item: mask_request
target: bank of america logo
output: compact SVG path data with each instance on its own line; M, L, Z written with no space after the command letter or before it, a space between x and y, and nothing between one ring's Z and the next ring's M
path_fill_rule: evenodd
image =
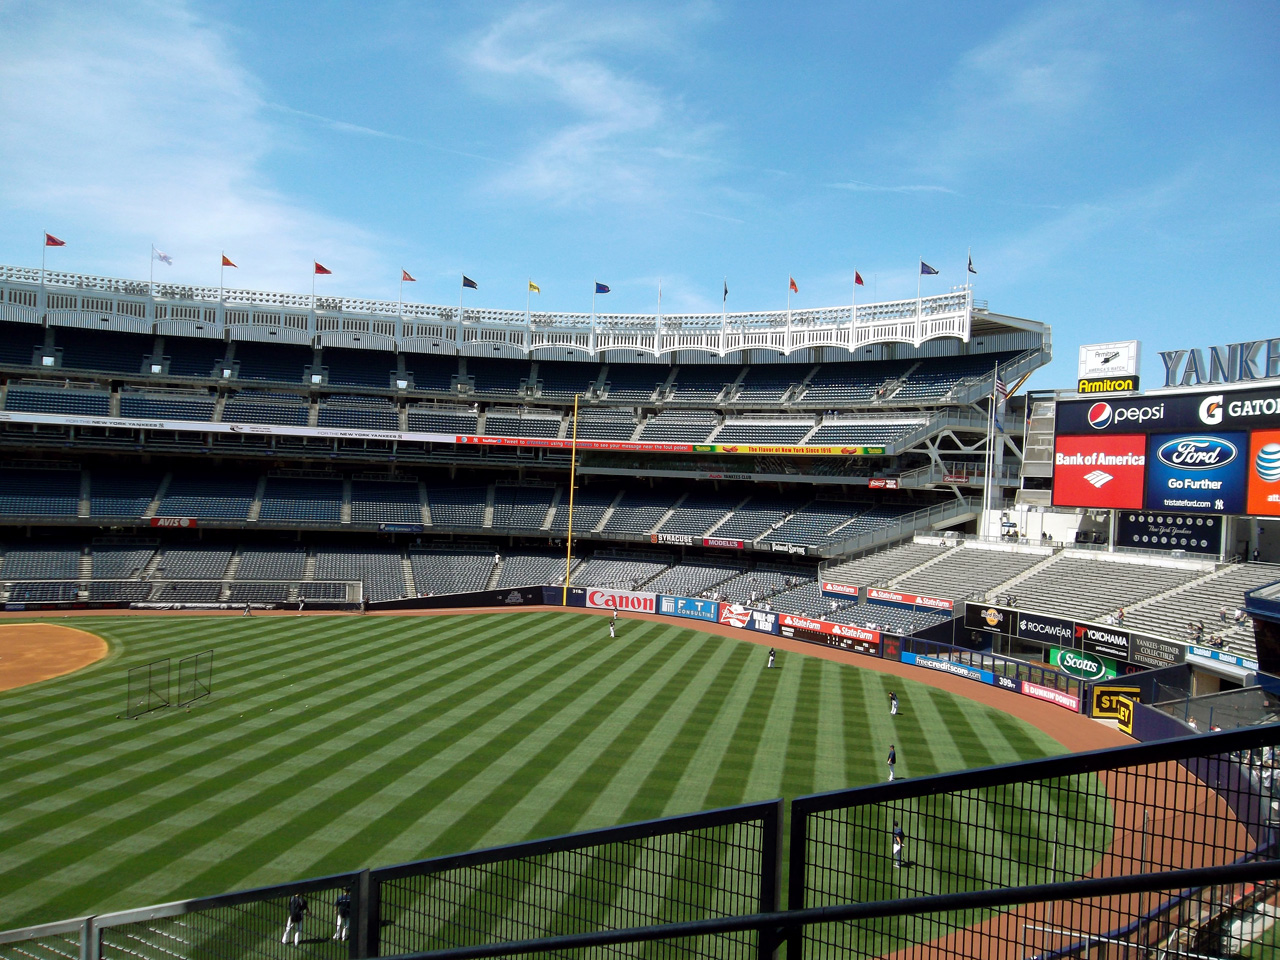
M1096 488L1102 488L1105 484L1114 479L1113 476L1101 470L1096 470L1084 476L1084 479Z

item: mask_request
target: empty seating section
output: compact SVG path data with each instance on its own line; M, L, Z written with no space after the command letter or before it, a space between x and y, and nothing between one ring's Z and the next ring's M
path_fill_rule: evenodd
M8 595L9 602L62 602L75 600L79 589L79 584L75 582L42 582L34 583L14 582L10 587Z
M77 470L44 470L4 469L0 472L0 514L15 516L76 516L78 511L81 473Z
M606 376L606 390L603 398L612 402L629 402L648 403L653 399L658 388L666 379L670 371L666 366L647 366L641 365L630 367L614 364L609 366Z
M458 408L415 406L409 406L407 416L408 430L416 431L466 435L471 436L478 435L478 419L475 413Z
M234 577L239 580L283 580L294 581L301 580L305 574L307 559L306 551L302 549L272 549L264 547L246 547L241 551L240 560Z
M741 419L729 419L711 439L718 444L744 443L753 444L798 444L813 428L812 420L800 421L756 421Z
M961 380L993 375L996 362L1004 363L1013 358L1014 353L999 353L976 356L926 359L914 370L900 388L892 396L893 402L937 402L943 400Z
M1251 563L1233 566L1212 576L1206 576L1170 594L1126 612L1124 627L1180 640L1190 640L1189 623L1204 623L1204 634L1222 636L1230 652L1251 659L1257 656L1252 621L1247 619L1241 624L1232 623L1234 612L1243 606L1245 592L1280 579L1280 565ZM1222 610L1227 607L1227 624L1222 621Z
M673 500L669 494L663 494L633 491L626 491L602 529L606 531L639 534L648 533L668 509L672 506Z
M432 526L461 527L483 527L487 495L487 487L457 487L455 488L432 488L427 490Z
M411 550L408 555L413 572L414 581L420 593L443 594L470 592L484 589L492 572L494 553L486 549L467 551L458 549L422 552Z
M743 379L732 399L735 404L744 405L780 405L788 391L803 380L810 368L804 364L784 365L749 366Z
M1045 559L1045 554L1019 553L983 548L956 548L933 564L893 581L893 589L922 595L948 598L957 600L965 598L982 599L987 591L1024 572Z
M562 554L522 553L502 554L500 573L494 587L503 588L562 583L565 575L566 557Z
M776 542L810 544L821 544L833 540L832 533L850 522L850 518L867 508L870 504L830 500L815 500L791 515L776 529L771 531L762 538L767 542ZM847 539L846 535L838 539Z
M829 610L830 602L827 598L823 597L818 583L810 581L782 591L775 594L766 600L770 608L780 612L826 619L831 619Z
M149 600L157 585L149 581L95 581L88 583L88 601L116 601L137 602Z
M1204 573L1200 571L1138 563L1131 563L1079 557L1060 554L1053 561L1009 589L1016 596L1018 608L1080 619L1094 619L1196 579Z
M783 494L771 495L756 494L740 507L713 532L715 537L753 541L761 537L790 513L807 503L808 499L799 500Z
M744 604L759 603L766 600L774 594L812 580L814 574L813 570L798 569L772 568L761 566L733 577L716 587L717 592L723 595L727 601Z
M107 391L60 387L52 385L38 387L10 385L7 395L5 409L10 411L93 416L108 416L110 408L110 396Z
M155 339L149 335L60 327L56 331L56 345L62 349L62 365L66 368L113 372L138 375L142 372L145 357L151 353Z
M638 439L642 441L677 442L705 442L719 421L718 416L711 412L692 410L668 410L651 417L646 421Z
M825 579L856 586L883 585L953 548L933 544L912 542L896 546L843 563L829 567L822 573Z
M221 580L230 562L233 552L231 548L208 548L170 547L164 551L156 566L155 575L157 579L180 580Z
M484 431L486 435L497 436L552 438L557 437L561 424L560 417L506 415L490 412L486 414Z
M852 518L846 526L840 528L838 538L842 540L851 539L892 524L906 514L912 512L915 508L911 506L901 505L880 505L870 507Z
M120 413L122 417L135 417L204 422L212 421L215 404L213 398L183 397L129 393L122 393L120 400Z
M850 404L867 404L877 399L877 391L887 383L902 376L911 365L909 361L885 361L881 362L843 363L823 363L814 375L800 400L806 405L829 404L833 407Z
M223 585L219 582L196 582L192 583L176 582L165 582L158 585L151 597L152 601L174 603L215 603L221 600Z
M399 414L393 402L387 399L374 397L331 397L322 403L318 410L317 427L358 428L395 431L399 429Z
M351 521L356 522L394 522L423 523L423 518L419 488L418 483L353 480L351 495Z
M837 613L837 617L843 618L842 622L853 623L898 633L911 633L952 619L950 614L921 608L911 608L874 602L843 608Z
M147 476L138 472L118 472L96 469L91 472L90 483L90 514L96 517L121 517L138 518L143 516L159 488L160 477L156 475Z
M585 394L598 378L601 369L598 363L541 362L538 366L536 377L538 388L537 393L542 398L572 401L574 395Z
M670 564L665 560L636 559L596 554L573 570L570 583L577 586L610 586L622 589L635 589L658 574Z
M297 594L300 599L307 601L333 601L342 602L355 597L349 598L346 585L341 583L315 582L304 582L298 586Z
M452 391L452 382L458 371L458 359L454 357L408 353L403 355L406 374L411 377L415 390L439 393L446 393Z
M335 348L326 348L322 354L322 365L328 369L327 382L332 385L372 387L385 390L391 387L396 370L396 355L389 352Z
M531 376L531 363L527 361L469 358L467 362L467 375L473 379L475 392L479 395L509 397L521 395Z
M742 567L719 564L681 563L672 566L642 586L645 591L687 596L697 596L712 589L715 585L742 572Z
M81 552L77 547L10 547L5 551L3 562L0 566L0 575L5 581L74 579L78 577Z
M207 339L165 337L164 352L169 359L168 373L173 376L203 378L220 377L215 371L227 353L227 344L219 339Z
M40 325L20 323L0 322L0 364L23 367L31 366L35 351L44 343L44 327Z
M636 425L635 417L631 410L616 408L580 408L577 429L577 439L612 440L628 441L635 431ZM570 412L570 421L566 437L571 438L573 434L572 414Z
M540 529L544 523L555 492L555 487L513 486L498 484L494 490L493 527L514 528L530 530Z
M156 513L162 517L191 517L217 519L247 519L255 496L257 485L256 478L240 476L221 476L215 477L174 475Z
M274 603L282 603L288 601L290 597L291 585L287 583L233 583L228 587L227 601L238 603L253 602Z
M314 580L363 581L365 597L373 601L393 599L406 595L401 553L397 551L375 548L355 548L345 549L325 547L316 550ZM323 599L311 592L312 588L308 586L306 595L310 599Z
M740 368L735 365L681 365L677 370L672 386L671 399L679 402L714 404L738 375Z
M238 363L238 378L242 380L256 380L298 383L303 381L304 368L311 365L314 354L310 348L296 345L278 344L262 344L248 341L235 344L235 359Z
M342 494L343 483L338 479L327 479L268 477L264 490L259 519L328 522L341 522Z
M615 498L616 491L609 489L586 488L577 490L572 503L573 527L576 534L592 531L599 523L602 517ZM550 527L552 531L567 531L570 513L569 491L565 490L557 507Z
M740 502L741 496L694 491L686 497L658 529L662 533L702 536Z
M889 445L921 427L927 421L922 419L913 421L893 420L867 420L857 421L829 420L820 425L806 443L813 445L854 444L859 445Z
M293 395L262 393L255 391L247 391L228 398L225 402L221 420L225 422L295 425L307 425L310 404L304 399Z
M143 569L156 552L155 547L123 546L112 546L101 545L92 547L92 574L95 579L126 579L138 577Z

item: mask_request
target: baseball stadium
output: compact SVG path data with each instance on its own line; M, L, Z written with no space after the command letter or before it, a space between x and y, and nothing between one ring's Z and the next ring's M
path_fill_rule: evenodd
M1137 392L1134 341L1082 348L1079 381L1056 391L1024 388L1054 354L1048 325L997 312L968 286L914 299L792 311L677 315L551 314L196 287L0 265L0 957L25 960L250 960L513 956L1262 959L1280 955L1280 786L1275 781L1280 660L1279 340L1181 351L1164 389Z

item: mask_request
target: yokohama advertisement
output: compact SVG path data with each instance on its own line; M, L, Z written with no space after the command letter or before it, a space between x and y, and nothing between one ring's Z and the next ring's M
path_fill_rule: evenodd
M1055 443L1053 505L1060 506L1130 509L1140 509L1143 503L1146 457L1146 436L1139 434L1122 435L1058 436Z
M656 595L651 593L641 593L601 588L586 588L585 605L590 608L615 609L622 611L652 613L656 613Z
M899 592L877 588L867 587L867 601L876 601L884 603L916 607L920 606L949 611L954 608L954 602L949 599L932 597Z

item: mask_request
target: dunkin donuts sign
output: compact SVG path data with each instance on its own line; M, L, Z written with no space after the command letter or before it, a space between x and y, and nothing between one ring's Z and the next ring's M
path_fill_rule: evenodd
M632 612L656 613L656 595L651 593L643 593L595 588L589 588L586 593L586 606L593 608L611 609Z

